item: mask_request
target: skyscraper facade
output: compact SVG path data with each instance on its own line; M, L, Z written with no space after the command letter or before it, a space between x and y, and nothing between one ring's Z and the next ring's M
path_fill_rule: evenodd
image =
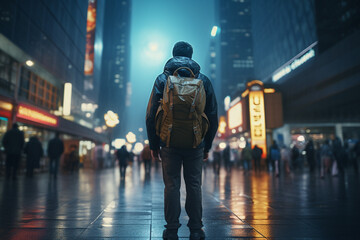
M15 1L6 0L1 1L0 22L0 125L10 125L15 121L20 123L26 137L36 134L45 142L56 131L67 134L67 138L85 138L102 142L103 137L91 130L93 123L90 115L82 109L83 104L94 106L95 100L90 100L91 97L86 95L84 88L84 69L88 0L70 1L66 0L50 1ZM6 128L1 127L1 131Z
M217 3L219 7L219 19L221 31L221 71L222 93L218 102L222 102L227 95L232 95L241 89L244 89L247 81L252 80L254 76L253 73L254 62L253 57L253 44L252 42L253 38L251 28L251 0L227 0L225 1L220 1Z
M100 119L109 109L119 115L120 124L114 129L114 135L124 135L125 133L126 120L126 107L127 86L129 82L130 52L130 24L131 0L107 0L105 3L105 10L103 40L103 47L102 70L100 90L99 101L99 108L97 111L97 115Z

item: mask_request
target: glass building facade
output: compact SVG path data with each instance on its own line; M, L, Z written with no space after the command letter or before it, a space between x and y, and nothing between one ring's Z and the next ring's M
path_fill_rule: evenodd
M254 78L253 71L254 64L253 57L253 38L251 30L251 15L252 13L250 0L227 0L218 2L219 10L219 19L221 31L221 40L220 44L221 48L221 72L222 90L221 103L226 95L231 95L241 89L245 89L245 83Z
M271 81L271 77L274 72L313 43L317 41L316 31L315 4L313 0L301 1L286 1L278 0L270 1L262 0L252 1L252 26L254 49L254 59L255 63L254 67L255 77L260 80L265 81Z

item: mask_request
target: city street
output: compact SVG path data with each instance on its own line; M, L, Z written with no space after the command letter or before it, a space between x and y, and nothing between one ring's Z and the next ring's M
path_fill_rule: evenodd
M118 168L106 169L99 171L83 169L77 174L60 174L57 180L49 178L48 173L41 173L30 179L20 176L17 181L0 179L0 240L13 239L128 239L161 239L165 223L163 213L163 185L160 166L157 170L153 167L150 175L144 175L143 164L139 167L136 163L128 168L125 181L120 181ZM210 165L203 174L203 221L207 239L318 239L359 239L358 229L360 225L358 218L360 214L360 178L349 168L344 176L333 177L329 175L322 179L316 175L310 175L306 170L277 178L271 173L245 173L241 170L233 169L231 173L227 173L222 169L219 177L215 177ZM181 222L182 226L179 230L179 239L188 239L187 217L184 209L185 193L184 184L182 184L182 209Z

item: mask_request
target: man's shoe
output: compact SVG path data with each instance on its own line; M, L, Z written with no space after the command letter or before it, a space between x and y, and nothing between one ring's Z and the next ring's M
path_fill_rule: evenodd
M204 240L205 238L205 234L203 229L198 229L196 230L190 230L190 240Z
M176 229L165 229L163 232L163 239L166 240L178 240L178 236L177 234L178 230Z

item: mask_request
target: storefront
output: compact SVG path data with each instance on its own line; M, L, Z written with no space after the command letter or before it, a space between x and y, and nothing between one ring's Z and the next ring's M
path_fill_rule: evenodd
M246 142L250 144L252 148L256 145L262 149L264 159L267 155L267 151L273 140L272 130L283 125L283 118L281 92L276 92L275 88L266 88L262 82L257 80L247 83L247 89L239 96L232 101L227 112L227 121L226 136L231 148L238 148L239 151L246 146Z

